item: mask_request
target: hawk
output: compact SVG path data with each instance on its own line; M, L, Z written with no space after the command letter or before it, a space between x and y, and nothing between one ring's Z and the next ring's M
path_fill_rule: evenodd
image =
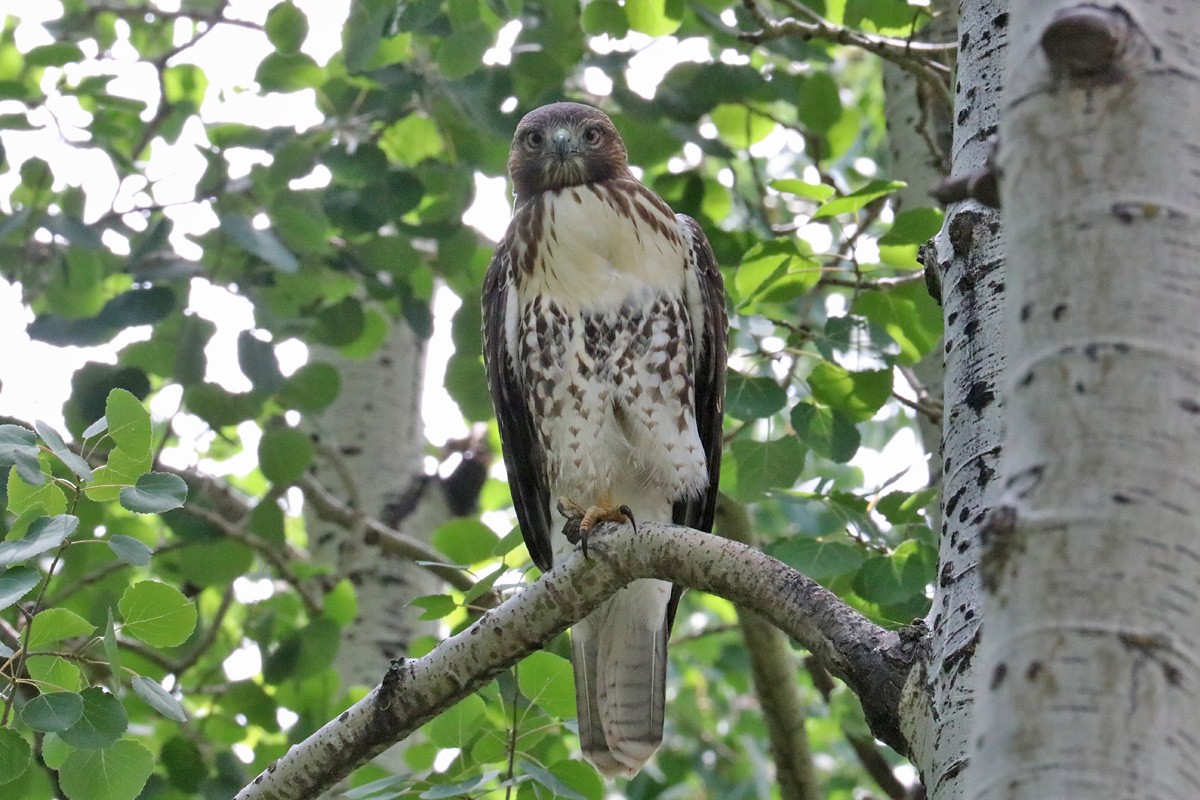
M489 387L497 415L510 488L523 538L536 565L545 572L574 546L562 531L568 518L577 519L582 538L597 521L652 520L711 531L721 453L727 329L722 278L708 240L695 220L675 212L631 173L621 136L604 112L580 103L556 103L533 110L519 122L507 161L516 199L512 219L487 271L483 293L485 357ZM633 777L662 742L667 641L681 588L660 580L639 580L629 584L571 630L580 742L585 755L604 774Z

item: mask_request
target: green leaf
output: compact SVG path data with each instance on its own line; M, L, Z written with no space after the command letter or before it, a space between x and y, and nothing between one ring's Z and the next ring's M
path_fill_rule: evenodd
M23 709L21 716L23 722L34 730L42 732L62 731L74 725L82 716L83 703L80 694L72 692L51 692L39 695L28 702Z
M498 540L496 534L487 526L477 519L464 517L453 519L445 523L433 534L432 543L440 551L453 563L464 565L474 564L491 557Z
M107 537L106 541L109 547L116 556L126 563L135 566L146 566L151 561L152 549L142 541L129 536L116 534Z
M864 562L866 556L862 548L842 542L833 542L801 537L793 537L779 541L766 549L769 554L815 580L826 581L854 571Z
M377 51L389 21L396 10L396 4L391 0L359 0L350 4L350 12L342 32L343 51L347 73L354 74L362 71Z
M268 14L263 28L268 39L277 50L284 53L293 53L299 50L308 34L309 27L308 20L304 13L291 2L285 2L273 7Z
M814 213L813 219L820 219L858 211L874 200L884 197L899 189L904 188L906 184L901 181L893 181L873 180L865 186L850 194L827 201Z
M93 476L92 470L85 460L75 453L71 451L59 433L46 423L37 420L35 427L38 434L54 454L79 477L84 480L91 480Z
M907 364L914 364L937 347L943 333L943 320L942 309L929 294L924 282L896 286L886 291L863 292L854 301L852 311L865 317L873 323L882 327L900 347L900 362Z
M264 476L277 485L287 485L296 482L312 464L314 451L310 437L302 431L295 428L280 426L268 429L261 438L258 449L259 466Z
M174 736L164 742L160 752L160 763L165 768L172 786L190 794L198 793L209 771L204 755L193 741L183 736Z
M237 343L238 364L241 370L251 382L256 390L270 394L277 390L286 381L280 369L273 343L257 338L251 330L243 330L238 334Z
M934 208L916 208L900 212L895 217L891 226L878 240L879 246L892 245L920 245L925 243L939 231L943 223L944 215L941 210Z
M889 556L877 555L868 557L855 577L853 585L856 593L867 600L885 606L894 606L916 602L922 605L925 601L925 587L933 580L936 570L936 552L930 547L915 540L908 540L899 545Z
M565 798L565 800L588 800L587 796L575 791L551 771L525 759L518 759L519 772L530 775L539 784L550 790L555 798Z
M29 745L21 735L10 727L0 728L0 786L13 781L20 777L30 765L32 757L32 751Z
M187 722L186 713L178 700L164 689L158 682L144 676L138 675L131 680L132 689L139 697L164 717L179 722Z
M791 194L819 201L824 201L831 197L836 191L835 187L823 183L811 184L799 179L778 179L770 182L771 187L782 193Z
M808 377L808 382L814 398L824 404L842 410L855 422L869 420L890 399L892 387L892 371L888 369L856 372L851 372L831 362L822 361L813 368Z
M42 575L38 570L25 566L15 566L0 574L0 611L17 602L40 583Z
M776 123L770 117L757 113L751 108L743 104L721 104L712 109L711 118L723 139L735 148L746 148L766 138L776 128Z
M152 427L149 413L136 396L127 390L118 388L112 390L106 398L105 417L108 423L108 435L114 442L116 446L135 454L150 453L152 448Z
M790 488L798 478L804 466L805 448L794 436L787 436L780 439L768 441L757 441L746 438L736 439L730 447L730 453L733 457L735 498L744 502L754 502L762 499L761 495L771 489Z
M337 623L330 619L320 617L312 620L308 625L288 634L264 660L263 675L267 683L278 683L287 678L304 678L319 674L331 665L338 651L341 631Z
M837 463L844 463L853 458L861 443L861 437L856 425L842 411L829 408L816 406L807 402L800 402L792 409L791 418L792 426L798 437L814 452Z
M289 408L305 412L315 412L322 411L333 403L340 390L340 377L337 369L327 363L309 363L299 369L285 381L279 392L280 402Z
M32 618L29 640L29 649L36 649L45 644L69 638L91 634L96 627L78 614L66 608L57 607L43 610Z
M59 655L35 654L28 657L25 663L30 679L37 683L40 691L44 692L57 691L78 692L82 686L82 673L79 667Z
M19 452L15 455L18 460L17 469L9 472L7 487L9 512L20 514L28 510L39 510L49 514L57 514L65 512L67 506L66 495L55 482L43 482L32 484L26 480L26 473L36 469L36 475L44 480L45 474L50 472L49 467L43 467L43 462L51 457L47 454L42 453L29 469L23 469L20 463L25 453Z
M10 424L1 424L0 429L0 466L16 464L13 458L14 451L21 450L25 451L36 457L37 452L36 435L33 431L21 426Z
M476 694L471 694L455 705L425 725L423 729L431 742L441 748L462 747L468 744L477 732L477 726L485 714L486 708L484 701Z
M83 701L83 714L79 721L59 734L66 743L79 748L95 750L108 747L118 740L128 727L128 718L121 702L117 697L97 687L93 687L84 690L81 694Z
M134 486L121 488L119 492L120 505L127 510L140 514L161 513L183 506L186 500L188 492L186 484L179 476L169 473L151 472L140 476Z
M25 561L59 546L79 526L79 518L71 515L58 515L53 517L40 517L31 524L24 538L10 541L0 542L0 566L6 566Z
M731 369L727 373L726 412L735 419L746 420L758 419L771 416L783 408L787 400L787 391L773 379L765 377L749 377Z
M313 335L319 342L335 347L340 347L351 344L362 336L366 322L366 316L360 302L347 296L335 304L326 307L317 313Z
M458 610L459 605L451 596L442 594L418 597L411 601L411 605L424 609L419 619L424 620L434 620L443 618Z
M482 56L491 47L495 35L483 20L479 19L456 30L440 42L435 57L437 65L444 76L451 81L464 78L482 67Z
M293 254L289 252L269 229L260 230L255 229L248 218L240 215L227 214L220 219L220 229L236 244L249 253L285 272L292 273L299 271L299 263Z
M679 27L682 21L683 3L671 0L625 0L625 10L629 26L633 30L653 36L664 36L674 33Z
M141 792L154 769L154 759L150 751L138 742L123 738L104 750L76 750L70 754L59 772L60 783L63 791L69 800L134 800Z
M286 93L319 87L327 80L327 74L310 55L303 53L276 53L268 54L260 63L255 74L255 80L264 91ZM247 236L244 230L238 234L241 238L230 236L247 250L284 271L295 271L298 267L293 255L285 249L272 232L264 230L251 230L254 236Z
M117 446L110 454L106 465L96 470L92 485L86 489L88 499L105 502L118 499L121 488L135 483L140 476L151 468L153 461L153 441L150 414L135 395L124 389L116 388L107 395L104 416L108 424L108 435Z
M821 271L819 264L807 255L800 251L796 240L781 238L758 243L747 251L735 274L734 285L739 299L739 307L748 310L746 305L755 299L770 302L785 302L803 294L816 285L820 279Z
M69 42L58 42L35 47L27 52L24 57L27 66L38 66L43 67L52 66L56 67L71 63L83 61L86 57L79 45Z
M545 651L534 652L521 662L517 670L518 685L523 695L552 715L565 719L573 717L577 714L574 684L570 662L561 657Z
M108 425L107 418L102 416L86 428L82 434L82 438L86 440L99 435L107 431Z
M123 631L151 645L159 647L172 647L184 643L195 628L197 616L196 609L178 589L163 583L147 580L136 584L125 591L117 604L124 621Z

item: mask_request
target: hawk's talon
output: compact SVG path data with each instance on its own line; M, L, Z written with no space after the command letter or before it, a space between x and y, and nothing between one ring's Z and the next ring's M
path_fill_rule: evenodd
M637 524L632 511L628 505L620 505L617 510L627 518L632 527L634 533L637 534Z
M615 507L607 505L594 505L585 509L565 497L559 497L556 506L558 513L567 519L563 527L563 533L571 544L579 544L584 556L588 558L588 539L591 529L600 522L631 523L636 534L637 528L631 509L626 505Z

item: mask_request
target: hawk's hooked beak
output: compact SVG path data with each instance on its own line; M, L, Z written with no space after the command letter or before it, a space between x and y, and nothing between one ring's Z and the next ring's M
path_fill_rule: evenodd
M555 153L560 160L564 160L575 151L571 139L569 132L564 128L557 128L551 136Z

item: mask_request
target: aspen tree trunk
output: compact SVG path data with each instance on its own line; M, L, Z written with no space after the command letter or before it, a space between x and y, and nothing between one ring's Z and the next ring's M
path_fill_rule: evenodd
M316 475L328 490L364 515L396 524L408 535L425 540L450 516L440 491L422 491L428 482L423 469L425 442L420 411L425 352L423 344L403 320L394 321L387 340L374 355L362 360L347 359L335 351L314 351L314 358L334 365L339 371L342 389L333 405L322 414L317 432L320 455ZM387 555L366 540L362 532L321 520L310 511L305 517L311 545L317 561L332 566L336 577L349 577L357 593L358 617L345 629L335 666L345 685L375 686L388 668L389 660L405 655L413 636L433 629L417 620L421 609L408 605L413 598L438 592L439 581L425 569L399 557Z
M925 253L926 265L940 279L945 321L945 358L943 450L943 486L938 577L931 612L926 622L930 630L929 657L910 674L902 714L910 752L931 800L957 800L961 795L969 742L974 684L974 655L980 627L981 586L978 568L981 526L990 507L991 484L997 470L1002 430L1002 409L998 399L998 381L1003 365L1000 318L1005 286L998 213L972 200L949 205L943 229ZM953 176L963 176L984 167L999 120L999 87L1007 34L1007 0L978 0L960 5L958 28L959 47L951 163Z
M1002 131L1002 187L1010 269L1005 489L988 527L984 563L987 623L981 649L975 742L967 798L1195 798L1200 796L1200 696L1197 692L1200 612L1200 245L1196 221L1200 166L1200 3L1136 1L1103 7L1037 0L1014 0L1010 74Z

